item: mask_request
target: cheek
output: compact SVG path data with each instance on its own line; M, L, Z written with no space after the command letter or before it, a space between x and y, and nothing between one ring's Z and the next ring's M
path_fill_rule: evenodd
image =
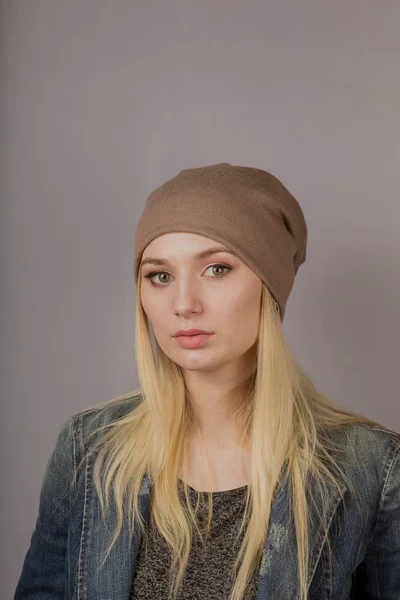
M154 298L147 297L146 293L142 291L141 298L142 307L155 332L162 328L163 318L165 319L165 310L162 310L162 305L161 300L157 302Z
M226 311L223 317L224 328L229 338L237 344L241 344L245 345L254 343L258 336L260 312L260 298L252 293L238 298L233 298L226 306Z
M157 310L152 306L146 313L149 321L152 327L154 332L156 335L161 334L162 336L163 331L167 328L167 324L165 321L165 311Z

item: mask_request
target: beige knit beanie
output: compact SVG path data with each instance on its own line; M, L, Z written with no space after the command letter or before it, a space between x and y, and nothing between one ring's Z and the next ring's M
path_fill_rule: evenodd
M167 233L180 231L199 234L221 243L236 253L263 281L279 306L282 322L285 314L286 304L294 283L294 278L300 265L306 261L307 227L302 210L297 201L276 177L261 169L224 163L185 169L157 188L148 196L136 230L134 272L137 285L141 257L145 248L154 238Z

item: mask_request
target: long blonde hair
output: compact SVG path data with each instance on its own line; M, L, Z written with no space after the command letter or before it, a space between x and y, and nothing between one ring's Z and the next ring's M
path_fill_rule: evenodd
M337 479L345 476L334 457L335 448L324 433L348 423L376 423L360 415L347 411L319 392L293 357L284 336L280 317L268 288L263 284L260 311L260 325L254 374L232 391L228 398L243 400L234 416L243 428L242 443L251 449L251 462L243 520L238 536L245 533L235 564L235 577L230 600L242 600L251 578L258 565L266 541L273 494L284 465L291 490L291 503L296 532L300 599L307 600L308 546L308 523L309 509L306 498L306 482L308 474L312 474L320 484L324 499L328 500L324 482L329 479L342 492ZM156 342L153 350L148 320L140 302L140 277L137 290L135 348L140 387L131 397L141 396L141 402L125 416L97 429L93 434L104 428L109 429L94 441L97 452L94 469L94 481L99 497L104 521L112 492L117 512L117 526L106 556L112 548L122 528L123 520L127 515L132 534L137 519L145 536L146 527L139 512L139 493L142 479L147 472L153 485L152 518L171 549L171 563L169 598L176 599L186 568L192 543L193 526L202 538L189 498L187 485L184 481L185 503L179 499L178 483L187 451L187 432L195 424L181 368L165 355ZM208 497L208 536L212 515L212 493ZM104 402L87 410L104 406Z

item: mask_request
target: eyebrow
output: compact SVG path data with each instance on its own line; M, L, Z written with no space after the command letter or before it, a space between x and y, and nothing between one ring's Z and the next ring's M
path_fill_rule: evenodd
M231 254L236 257L239 257L235 252L229 249L224 248L217 246L218 247L213 247L206 250L200 252L194 255L194 260L198 260L206 258L214 254L225 252ZM147 263L151 264L158 265L170 264L169 261L153 257L149 257L144 259L141 263L140 267Z

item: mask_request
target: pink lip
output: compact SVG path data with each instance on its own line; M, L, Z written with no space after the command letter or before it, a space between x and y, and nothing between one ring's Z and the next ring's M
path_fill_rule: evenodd
M197 348L203 346L209 339L213 334L197 334L197 335L175 336L174 338L178 344L182 347L187 348Z
M182 330L184 329L178 330L175 332L174 337L181 336L185 336L201 334L209 334L212 332L206 332L208 331L193 328L192 329Z

